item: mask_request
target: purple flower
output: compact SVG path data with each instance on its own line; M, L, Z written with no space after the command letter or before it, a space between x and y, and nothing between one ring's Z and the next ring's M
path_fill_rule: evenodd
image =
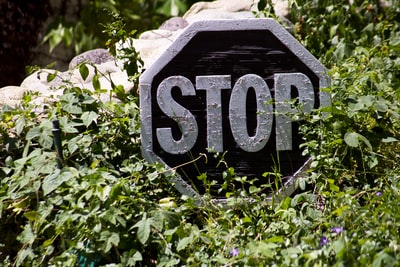
M333 233L339 234L343 232L343 227L333 227L331 230L332 234Z
M236 248L234 248L229 252L232 257L240 255L239 254L239 250Z
M320 245L323 246L329 243L329 241L327 237L323 236L320 238Z
M378 191L377 193L376 191L376 196L378 197L382 196L382 192Z

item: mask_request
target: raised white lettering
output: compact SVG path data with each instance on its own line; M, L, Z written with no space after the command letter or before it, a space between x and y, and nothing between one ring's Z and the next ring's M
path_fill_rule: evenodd
M207 130L207 148L214 152L222 152L227 148L223 148L222 90L231 89L231 75L209 75L207 76L196 76L196 89L188 78L181 76L172 76L163 80L157 88L157 102L161 110L169 117L177 122L183 136L178 140L174 139L171 128L157 128L156 133L159 143L163 150L171 154L183 154L189 152L196 143L198 136L198 127L195 117L189 110L182 106L173 99L171 92L174 87L180 88L182 96L196 96L196 90L206 90ZM262 150L268 142L272 131L273 119L273 104L270 88L263 78L255 74L246 74L239 78L234 85L231 94L229 105L229 120L233 137L240 148L248 152L256 152ZM292 123L294 114L309 114L313 108L315 99L313 86L309 78L301 73L279 73L274 75L274 81L276 121L276 147L277 151L286 150L292 150ZM250 136L247 128L246 101L249 89L254 90L256 97L256 126L254 135ZM296 88L298 95L298 110L292 108L292 88Z
M198 125L192 113L174 100L171 93L172 87L179 87L183 96L197 95L193 85L190 80L182 76L172 76L163 80L158 87L157 92L157 102L161 110L169 117L177 122L182 134L181 140L175 140L173 137L171 128L157 128L156 132L159 143L163 150L172 154L183 154L189 151L194 145L197 139L198 133Z
M292 86L296 88L299 96L298 100L301 113L306 114L310 113L314 105L314 92L312 84L309 78L305 75L301 73L289 73L285 74L274 74L275 100L275 106L277 114L276 117L276 149L281 151L284 150L292 150L292 120L288 115L300 112L291 108L291 88Z
M208 147L211 151L216 152L224 152L223 143L222 114L221 101L221 89L231 89L231 75L216 75L214 76L196 76L196 90L206 90L207 116L207 137Z

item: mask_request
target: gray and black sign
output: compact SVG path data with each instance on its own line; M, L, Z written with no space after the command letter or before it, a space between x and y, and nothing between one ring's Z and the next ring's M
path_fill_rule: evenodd
M303 168L307 161L299 147L303 139L298 132L298 127L301 121L293 119L293 115L310 113L313 109L330 104L330 96L322 91L328 84L327 72L324 66L316 59L281 26L272 19L249 19L245 20L228 20L202 21L191 24L155 63L140 78L140 95L142 134L142 151L145 158L151 162L160 161L171 167L182 166L176 169L179 175L175 183L181 193L196 196L205 192L204 184L197 178L201 173L207 173L208 179L217 181L211 193L216 197L224 196L224 192L217 193L223 181L222 173L227 167L223 164L218 164L220 157L214 157L216 153L224 154L224 159L229 167L233 167L239 176L246 176L250 179L257 178L257 184L271 183L271 177L262 174L272 171L275 166L287 180L291 180ZM186 165L201 154L208 155L190 164Z

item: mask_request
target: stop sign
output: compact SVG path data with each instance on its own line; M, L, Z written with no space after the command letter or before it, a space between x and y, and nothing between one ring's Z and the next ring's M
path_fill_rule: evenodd
M220 188L227 176L222 174L228 167L233 167L237 176L246 176L247 180L256 179L256 185L274 184L277 177L270 174L278 169L283 178L279 183L283 190L291 191L295 177L305 169L309 158L302 155L300 147L302 138L298 131L301 120L293 120L296 114L309 113L315 108L331 104L329 95L320 90L328 85L327 69L280 25L272 19L247 19L245 20L219 20L201 21L191 24L163 54L160 58L145 71L140 79L140 91L142 154L149 162L161 162L176 170L179 176L174 181L177 188L181 193L197 197L208 191L216 198L224 197L225 191ZM207 187L198 177L205 173L208 181L214 181L211 187Z

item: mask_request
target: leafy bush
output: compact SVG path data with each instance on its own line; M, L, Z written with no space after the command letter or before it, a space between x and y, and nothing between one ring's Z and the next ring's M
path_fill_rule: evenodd
M298 179L299 189L296 195L267 202L266 197L253 188L251 192L235 191L224 204L213 201L205 194L202 205L198 205L194 199L179 195L168 181L175 173L158 164L148 164L140 156L140 125L137 93L126 94L116 85L113 89L120 99L101 102L97 96L103 91L97 87L94 93L65 83L63 96L43 108L29 104L32 95L27 94L18 108L2 107L0 122L0 178L0 259L4 265L29 266L302 266L398 266L400 248L399 229L400 215L398 203L400 183L399 164L399 121L400 55L399 7L395 1L387 7L379 7L368 1L327 3L323 1L297 1L297 6L293 5L291 16L298 19L293 33L330 68L332 107L314 112L302 127L305 153L313 159L308 177ZM53 120L58 120L62 130L62 155L58 155L53 144ZM228 168L227 170L236 180L246 182ZM81 75L85 76L85 65L80 65ZM372 4L372 11L365 11Z
M295 33L326 65L330 66L331 86L330 91L333 101L332 109L327 117L318 117L310 118L310 127L307 125L302 128L310 141L305 143L306 150L315 158L314 165L326 169L331 178L335 177L336 183L347 183L352 185L369 186L377 185L382 174L398 168L397 160L399 149L398 143L399 137L398 120L399 116L398 93L400 82L400 42L399 27L400 9L395 1L385 3L389 6L385 6L380 2L373 3L366 1L359 1L352 4L335 5L320 1L303 3L297 1L298 7L297 12L292 11L293 18L297 18L299 22L295 26Z
M138 116L138 105L135 97L126 96L126 103L109 102L101 103L90 91L74 87L66 87L58 102L51 103L40 115L34 112L33 107L29 103L29 94L19 109L4 109L2 113L2 150L8 153L2 153L1 161L5 165L2 169L1 193L3 222L1 226L2 240L6 240L2 249L2 256L16 256L16 264L21 265L24 261L39 264L72 265L78 260L76 255L84 255L88 258L95 253L103 252L107 260L123 262L129 258L131 262L142 254L130 250L136 246L142 252L141 245L148 243L151 214L157 217L154 223L163 228L164 221L173 223L174 215L167 216L168 212L152 201L175 195L167 189L172 187L163 178L165 171L161 166L148 164L138 157L140 146ZM63 134L63 144L62 169L57 169L57 154L53 151L52 120L59 121ZM129 248L124 255L112 249L115 245ZM15 228L15 232L7 231ZM17 246L16 240L22 244ZM133 238L137 233L137 239Z

